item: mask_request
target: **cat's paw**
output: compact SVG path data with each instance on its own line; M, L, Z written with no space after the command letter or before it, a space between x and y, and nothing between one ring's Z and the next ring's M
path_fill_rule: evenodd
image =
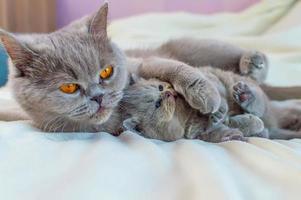
M209 115L209 127L214 127L224 122L227 116L228 110L228 106L226 102L224 101L222 101L220 108L215 112Z
M268 70L268 61L266 57L263 53L255 51L251 51L244 54L242 56L240 60L239 69L240 67L240 73L243 75L249 76L253 79L260 83L262 83L266 78Z
M219 93L216 87L207 80L202 78L198 78L189 84L184 92L184 97L186 100L190 105L192 107L198 110L203 114L213 113L217 111L219 109L221 102L221 98Z
M248 138L246 137L244 137L243 133L241 131L234 129L230 129L225 133L224 134L221 139L221 142L231 141L234 140L246 142L248 141Z
M255 96L248 85L243 82L237 82L233 87L233 97L236 103L240 105L243 109L247 110L248 106L255 100Z

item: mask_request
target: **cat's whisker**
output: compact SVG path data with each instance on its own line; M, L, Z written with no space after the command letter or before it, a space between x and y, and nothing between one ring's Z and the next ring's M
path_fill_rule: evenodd
M88 114L88 111L82 111L82 112L71 115L70 116L70 117L75 118L81 117Z
M61 122L53 131L53 132L57 132L59 128L61 128L63 126L64 122L64 120L61 120Z
M46 118L46 120L44 120L43 124L44 124L45 121L47 123L45 125L42 125L42 129L45 131L48 131L48 127L51 123L55 121L59 118L61 117L59 116L55 116L57 117L53 117L53 118L49 120Z
M49 126L48 128L47 126L47 132L52 132L52 127L55 126L55 122L57 119L55 121L50 123Z
M57 117L57 119L53 121L51 126L49 128L50 133L51 132L55 132L53 128L51 127L56 127L60 124L57 125L57 122L59 122L61 118L62 117Z
M47 129L48 124L52 122L51 121L57 118L58 117L55 117L49 120L48 119L47 117L42 123L42 130L46 131Z
M62 121L64 122L62 127L61 132L64 132L64 130L67 124L68 124L67 121Z
M86 103L84 104L83 104L75 108L68 112L69 113L75 112L79 109L82 109L84 107L88 107Z

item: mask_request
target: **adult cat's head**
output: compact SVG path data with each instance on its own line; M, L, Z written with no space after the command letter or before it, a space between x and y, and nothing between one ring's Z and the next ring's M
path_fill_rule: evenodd
M15 71L12 76L13 91L17 100L25 111L29 114L40 128L46 131L74 131L87 130L91 131L91 125L98 125L103 123L108 119L122 97L122 91L126 85L127 81L127 71L125 67L125 61L123 53L107 38L107 16L108 8L106 3L97 13L86 22L88 32L66 31L67 29L46 35L38 35L21 38L0 30L0 38L9 55Z

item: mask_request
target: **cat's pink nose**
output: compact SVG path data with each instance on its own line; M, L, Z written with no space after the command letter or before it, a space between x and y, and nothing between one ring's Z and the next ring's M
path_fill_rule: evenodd
M96 96L90 99L93 101L96 101L100 106L102 102L103 95L99 95L101 96Z
M166 97L176 97L176 93L174 93L170 91L166 91L165 94Z

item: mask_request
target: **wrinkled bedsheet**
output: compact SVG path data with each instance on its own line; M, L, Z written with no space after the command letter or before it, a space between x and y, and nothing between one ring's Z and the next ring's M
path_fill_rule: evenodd
M217 144L213 144L195 140L181 140L169 143L147 139L129 132L124 133L118 138L105 133L91 134L87 133L65 134L51 134L43 133L31 126L30 121L22 121L0 122L0 200L61 200L99 199L108 200L163 200L238 199L261 199L265 200L290 199L301 199L301 139L296 139L288 141L253 138L247 143L234 141ZM266 0L241 13L235 14L221 14L209 16L195 15L182 13L168 14L154 14L139 16L113 22L110 27L110 34L115 42L124 48L139 47L149 47L158 45L170 38L182 37L215 38L227 41L249 48L254 48L267 52L271 60L271 72L267 82L276 85L301 85L301 61L301 29L300 22L301 4L294 0L279 1L272 1ZM0 111L11 108L14 104L8 91L0 91Z

